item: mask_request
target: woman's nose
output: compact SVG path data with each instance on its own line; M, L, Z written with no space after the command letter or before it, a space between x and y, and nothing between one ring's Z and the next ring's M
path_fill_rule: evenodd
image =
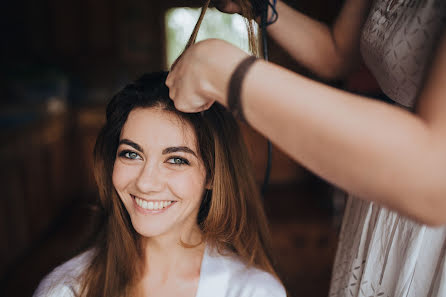
M157 165L147 162L142 168L137 178L136 182L136 186L138 190L142 193L147 194L151 192L159 192L163 189L164 183L161 171Z

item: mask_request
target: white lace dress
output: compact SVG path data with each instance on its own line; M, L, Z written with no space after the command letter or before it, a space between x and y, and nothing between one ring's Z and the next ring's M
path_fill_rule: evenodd
M333 273L329 297L346 297L446 297L446 227L432 228L419 224L375 204L350 196L347 201ZM416 103L417 95L421 88L427 65L432 57L434 48L445 27L446 17L446 0L375 0L363 30L361 41L361 52L366 63L377 79L383 91L398 104L411 111Z

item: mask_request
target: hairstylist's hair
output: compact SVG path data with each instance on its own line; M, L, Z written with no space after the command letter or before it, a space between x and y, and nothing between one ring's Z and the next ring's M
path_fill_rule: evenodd
M205 193L201 203L197 222L203 233L205 242L217 248L221 253L228 252L234 253L247 263L276 275L272 263L269 230L259 193L255 182L246 148L237 123L231 114L219 104L215 104L205 112L193 114L178 112L168 94L168 89L165 85L166 72L145 75L116 94L111 100L106 109L106 122L99 135L94 149L95 165L95 174L100 194L100 207L103 221L94 245L94 255L91 263L81 280L80 296L105 296L109 297L135 296L139 295L138 283L144 270L144 256L141 236L134 230L128 214L112 183L112 174L121 131L131 111L138 108L157 108L177 115L181 120L191 124L196 135L198 152L205 166L208 181L212 188Z

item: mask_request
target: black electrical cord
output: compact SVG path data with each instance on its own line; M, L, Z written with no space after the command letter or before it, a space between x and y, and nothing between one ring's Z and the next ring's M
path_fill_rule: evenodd
M269 60L268 53L268 46L267 33L266 29L269 24L268 21L268 8L270 5L269 1L265 1L261 16L261 26L262 42L263 56L266 62ZM261 189L261 193L263 197L267 189L269 183L272 164L272 143L268 139L267 144L267 163L263 183ZM277 13L275 13L276 17L277 20Z

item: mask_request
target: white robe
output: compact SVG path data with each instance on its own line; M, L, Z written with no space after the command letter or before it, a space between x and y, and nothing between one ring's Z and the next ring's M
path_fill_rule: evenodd
M280 282L272 275L264 271L252 267L248 267L240 260L234 256L224 256L208 246L206 246L201 265L200 276L196 297L286 297L286 291ZM93 254L92 249L78 256L57 267L48 275L42 280L34 294L33 297L74 297L79 285L77 280L89 263Z

